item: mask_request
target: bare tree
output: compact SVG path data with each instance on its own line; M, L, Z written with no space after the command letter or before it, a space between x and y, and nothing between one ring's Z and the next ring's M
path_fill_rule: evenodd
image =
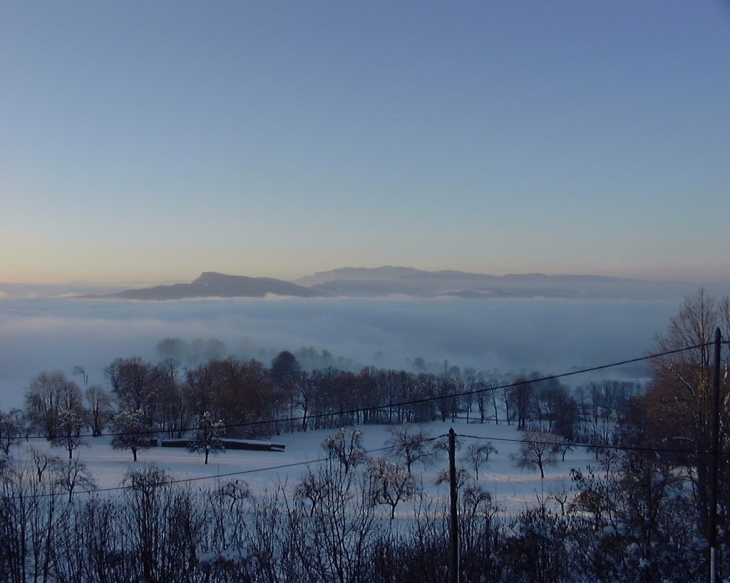
M89 377L84 367L80 365L78 365L73 368L72 374L75 376L81 376L84 386L87 386L88 384Z
M684 299L677 316L671 319L666 334L659 338L658 351L668 354L650 361L652 382L644 399L649 436L658 443L671 442L673 450L686 450L684 455L674 454L675 462L694 467L696 501L703 532L707 533L710 510L709 456L704 454L711 449L713 343L715 331L718 327L726 341L730 336L730 298L726 297L719 301L701 289L697 293ZM730 405L730 386L726 375L722 375L720 384L721 398L721 428L723 457L728 449L727 428ZM723 508L720 529L726 531L730 521L730 496L717 506ZM724 343L721 355L722 363L726 371L730 358L728 345ZM720 478L726 484L730 477L722 471ZM728 492L724 484L721 490Z
M45 453L30 446L28 449L30 451L38 483L43 480L43 476L46 471L51 469L62 462L60 458Z
M568 452L574 450L575 448L572 442L562 436L558 436L559 438L558 442L555 445L555 452L561 454L561 460L565 462L565 457Z
M105 373L111 385L114 396L120 410L125 411L143 411L147 424L151 425L155 418L156 408L158 404L159 374L154 366L138 357L117 358L105 369Z
M32 581L47 582L60 580L56 568L55 553L59 539L66 531L62 513L59 505L58 486L43 473L41 479L36 479L37 475L27 466L19 464L9 470L0 482L0 530L3 534L0 538L0 572L3 581L18 582Z
M214 490L214 495L218 497L222 500L227 500L230 502L229 509L232 511L236 504L242 500L251 498L252 494L247 481L232 480L222 484Z
M489 442L484 443L471 443L465 452L464 461L469 463L474 470L475 479L479 480L479 469L488 462L490 454L498 453L497 449Z
M301 376L301 368L295 356L290 351L282 351L272 361L270 369L270 373L271 379L277 390L281 391L286 395L289 405L289 430L293 429L293 420L295 409L298 404L298 389Z
M77 489L88 491L94 490L96 486L90 471L84 463L78 460L69 459L66 463L59 463L54 466L55 482L60 488L68 493L68 503L72 502L73 493Z
M155 466L128 472L123 483L126 487L124 494L126 505L124 516L130 539L127 553L135 571L128 580L164 582L190 582L195 580L193 573L198 561L195 550L198 546L201 534L201 521L198 510L190 492L173 486L168 473Z
M54 372L43 372L32 379L25 395L25 404L26 416L34 427L45 435L47 439L51 440L55 438L58 430L58 415L61 410L71 409L79 412L83 411L80 388L73 381L69 381L61 371Z
M389 448L389 456L402 462L405 466L409 475L412 475L412 466L418 462L425 467L431 465L438 456L431 446L432 439L430 433L423 429L410 425L404 425L402 426L388 427L388 431L392 436L384 443L385 447Z
M327 459L308 471L305 480L308 485L305 491L316 495L316 504L298 488L294 505L287 507L289 531L287 536L290 552L296 556L301 572L292 580L313 581L326 581L342 583L366 580L370 565L368 549L372 547L376 535L374 507L361 472L346 469L334 456Z
M13 445L19 443L21 436L21 430L16 420L10 415L1 411L0 412L0 449L6 456L10 455L10 451Z
M526 378L522 377L517 379L512 387L508 389L506 394L505 403L509 402L511 409L517 417L518 425L518 429L522 430L526 429L526 422L531 415L534 408L535 402L534 387Z
M167 359L156 365L159 403L156 409L156 422L158 428L172 438L181 438L187 429L190 419L194 414L187 399L188 395L179 381L178 376L179 363L173 359Z
M548 499L552 499L559 505L561 512L561 516L564 516L566 513L566 509L570 495L564 485L563 486L551 488L547 495Z
M469 482L470 476L467 470L463 467L456 467L456 481L457 489L461 490L462 487ZM451 478L449 469L445 468L439 472L435 480L435 485L440 485L446 483L450 483Z
M544 468L553 465L557 464L557 452L556 447L560 442L561 438L552 434L544 432L528 432L523 437L521 441L519 453L512 456L513 461L517 464L518 467L532 470L539 469L541 478L544 478Z
M89 421L92 431L92 435L96 437L101 435L104 428L112 416L111 402L111 398L107 392L99 385L91 385L86 389L84 394L87 406Z

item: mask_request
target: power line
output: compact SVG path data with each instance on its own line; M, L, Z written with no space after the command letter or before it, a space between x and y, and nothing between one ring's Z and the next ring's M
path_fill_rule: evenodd
M188 478L171 479L160 482L159 485L171 485L183 483L189 483L206 480L213 480L223 478L291 468L301 466L307 466L311 464L316 464L335 459L337 458L333 456L316 458L317 459L259 468ZM94 494L135 489L132 484L113 487L90 490L84 493L90 494ZM362 450L358 452L367 455L374 453L396 449L400 444L393 444L393 445L376 448L369 450ZM414 443L426 443L447 437L446 433L433 437L426 437L414 440ZM61 495L57 492L49 492L47 493L27 495L22 498L41 498ZM19 496L11 496L3 498L12 500L20 498Z
M315 414L307 417L309 419L317 419L341 415L351 415L400 407L404 407L496 391L536 383L564 378L649 360L708 346L710 342L697 345L675 349L645 356L533 379L514 382L491 387L486 387L442 395L434 395L427 397L368 407L332 412ZM258 468L208 476L170 480L166 480L164 484L190 483L196 481L216 479L282 469L322 462L332 458L328 457L263 468ZM692 453L685 450L631 446L585 444L565 442L577 447L671 453ZM230 424L224 424L225 428L247 427L301 421L302 417L289 417ZM522 442L522 439L515 439L458 434L459 437L508 442ZM127 490L133 487L129 485L95 490L95 493ZM391 449L398 446L394 445L361 452L367 454ZM159 434L160 430L150 430L137 433L141 435ZM421 442L433 441L447 436L441 435L433 438L423 438ZM40 497L58 495L53 492L35 495ZM107 433L106 436L127 435L124 433ZM91 437L87 433L82 437Z
M336 459L333 455L309 460L277 465L189 478L166 479L158 485L165 486L226 478L312 465ZM596 444L566 441L559 444L553 441L531 440L535 443L547 445L561 445L599 450L609 450L632 451L651 453L677 453L684 454L695 453L691 451L668 448L647 447L624 445ZM524 439L489 436L456 433L456 437L468 439L485 440L508 443L523 443ZM94 494L132 490L136 487L130 484L113 487L90 490L82 493ZM394 444L359 452L365 455L388 451L398 448L400 444ZM414 444L423 444L446 438L448 434L441 434L433 437L424 437L412 440ZM62 495L58 492L50 492L39 494L30 494L22 497L27 498L42 498ZM10 496L5 499L16 499L21 497ZM725 453L723 457L730 457L730 453Z
M631 451L650 453L673 453L678 454L709 455L709 452L700 452L684 449L679 449L656 447L628 445L601 444L597 444L582 442L574 442L570 441L558 442L546 440L534 439L529 439L531 443L546 445L556 445L585 448L591 450L608 450ZM524 438L518 439L512 438L481 436L462 434L456 434L456 436L470 439L483 440L511 443L522 443L526 441ZM721 451L719 455L730 458L730 452L723 453ZM541 432L532 432L535 433L543 433Z
M306 419L313 420L337 416L355 415L361 413L370 413L386 409L405 407L463 397L521 386L528 384L560 379L640 362L675 354L707 346L712 343L704 343L696 345L611 363L522 381L452 393L445 395L433 395L426 397L373 406L308 415ZM303 420L302 416L290 416L272 419L223 424L220 428L239 428L298 422ZM151 429L134 433L138 435L155 435L164 431L159 429ZM124 432L104 433L109 437L128 435ZM84 434L80 437L95 437L89 434Z
M162 481L159 485L172 485L233 477L310 465L325 462L336 458L328 456L304 461L250 469L189 478L170 479ZM605 450L634 451L648 453L669 453L688 454L697 453L678 449L622 445L596 444L566 441L562 443L538 439L530 441L537 444L550 445L562 445L572 447L580 447L588 449ZM456 437L479 440L485 440L508 443L524 443L524 439L489 436L456 433ZM135 489L131 484L119 486L92 490L84 493L94 494ZM447 433L432 437L415 438L412 443L421 444L436 441L447 437ZM398 448L399 444L361 451L362 454L368 455ZM27 498L40 498L61 495L57 493L44 493L24 496ZM730 457L730 453L723 453L723 457ZM16 499L12 495L9 499Z

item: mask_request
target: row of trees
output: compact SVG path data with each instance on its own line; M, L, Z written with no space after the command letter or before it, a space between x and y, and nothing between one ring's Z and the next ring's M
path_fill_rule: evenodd
M177 439L211 421L225 426L228 437L255 437L289 431L326 428L369 423L420 423L466 416L467 421L517 424L518 428L551 432L569 439L595 440L606 433L622 404L639 391L639 384L605 381L572 391L555 380L537 381L539 374L518 378L513 387L499 388L509 380L453 367L440 374L387 370L368 367L356 373L330 368L303 372L295 356L286 350L274 358L269 368L257 360L241 361L231 358L210 361L185 370L175 360L166 360L156 365L137 357L117 359L105 369L109 388L89 384L84 369L78 366L75 371L85 384L83 388L60 372L43 372L32 379L25 394L25 410L0 415L0 441L13 435L40 434L72 453L85 429L96 437L106 431L126 436L115 441L115 445L136 451L146 445L153 433Z

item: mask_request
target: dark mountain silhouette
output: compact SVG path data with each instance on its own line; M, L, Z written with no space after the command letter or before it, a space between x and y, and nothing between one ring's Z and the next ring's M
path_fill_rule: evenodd
M404 295L414 297L452 296L468 299L491 298L586 298L603 299L620 298L643 299L675 299L691 293L696 288L696 284L669 282L656 282L634 279L589 275L547 275L539 273L511 274L500 276L454 271L427 271L406 267L385 266L377 268L344 268L321 272L294 281L329 295L355 297L379 297L391 295Z
M164 285L147 288L126 290L108 295L82 296L86 298L98 298L144 300L173 300L212 297L232 298L237 297L263 297L268 294L306 298L326 295L319 291L277 279L227 275L211 272L206 272L189 284L180 284Z
M244 297L263 297L268 294L301 298L334 296L358 298L376 298L396 295L425 298L441 296L469 299L508 298L641 299L665 299L675 301L693 292L697 288L695 283L663 282L590 275L547 275L538 273L505 275L501 276L454 271L426 271L408 267L385 266L377 268L344 268L318 273L290 282L269 278L226 275L207 271L191 283L167 285L136 289L129 289L112 294L76 296L76 297L142 300L172 300L213 297L231 298Z

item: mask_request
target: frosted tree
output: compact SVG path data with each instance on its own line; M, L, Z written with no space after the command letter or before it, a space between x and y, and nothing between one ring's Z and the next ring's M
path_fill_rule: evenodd
M224 451L224 445L221 439L225 430L225 424L223 420L214 420L209 412L205 412L200 417L192 438L188 446L189 452L203 453L205 457L204 464L208 465L209 453L217 454Z
M416 489L415 480L402 464L394 463L381 458L371 458L368 462L367 474L369 479L371 498L374 504L388 505L391 510L389 519L394 520L397 505L402 501L406 501L414 496Z
M81 432L84 422L82 415L75 409L64 409L58 412L56 419L56 434L52 441L52 446L66 449L70 460L72 459L74 450L85 443L81 437Z
M362 445L362 432L356 429L352 430L341 428L334 434L326 438L322 443L322 447L329 457L338 459L344 468L345 473L364 462L367 458Z
M127 449L131 451L133 455L133 460L137 462L137 451L148 449L153 445L153 440L150 434L143 409L139 409L131 411L122 411L115 416L112 421L112 426L114 434L111 444L114 449Z

